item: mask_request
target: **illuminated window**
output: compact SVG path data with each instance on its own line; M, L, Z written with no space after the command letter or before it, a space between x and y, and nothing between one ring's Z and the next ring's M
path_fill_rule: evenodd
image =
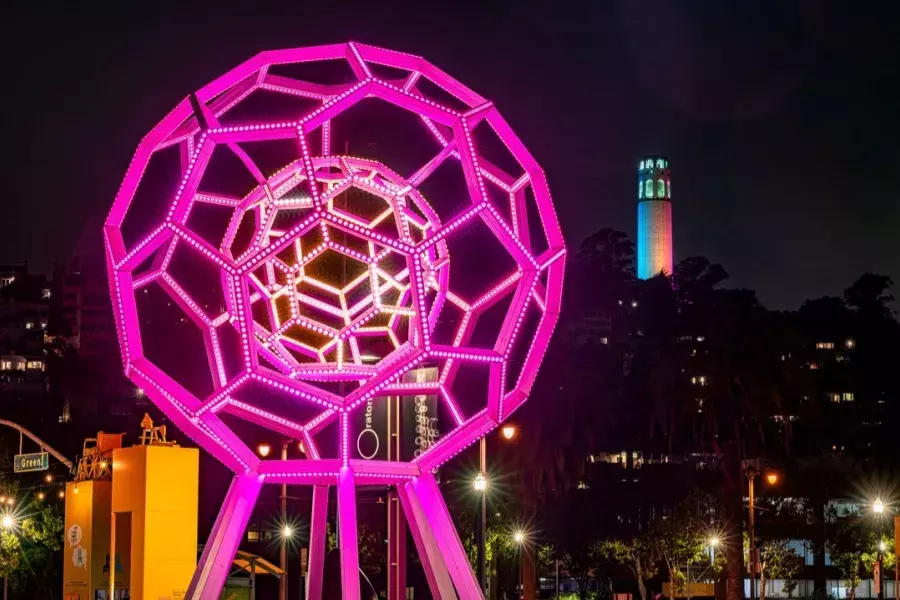
M650 199L654 197L653 187L653 183L652 179L648 179L645 183L645 198Z
M669 180L667 183L667 187L668 197L671 198L671 183Z
M638 190L638 198L639 200L642 199L643 195L643 183L639 181Z
M645 162L643 161L642 160L639 164L639 170L643 170L645 167Z
M22 362L16 362L12 365L14 370L23 371L26 369L26 365L25 361L20 361Z
M657 163L657 168L661 168L660 169L664 168L665 164L663 160L664 159L657 159L656 165Z
M8 360L3 360L1 361L0 362L0 371L7 371L12 370L12 362Z
M845 392L841 394L841 400L844 402L852 402L856 399L853 392Z
M41 295L42 299L49 299L51 296L51 290L48 288L43 288L42 291Z
M817 342L816 345L816 349L819 349L830 350L834 349L834 343L832 342Z
M835 402L840 402L841 400L841 394L837 393L829 393L827 395L830 401Z
M819 368L818 364L814 362L810 362L812 363L809 363L809 369L812 370L818 370Z
M665 184L664 180L660 179L658 180L657 181L657 198L664 198L665 196Z
M43 361L27 361L26 365L26 369L31 370L43 370Z
M29 321L25 323L25 329L29 330L34 329L35 324L31 321Z

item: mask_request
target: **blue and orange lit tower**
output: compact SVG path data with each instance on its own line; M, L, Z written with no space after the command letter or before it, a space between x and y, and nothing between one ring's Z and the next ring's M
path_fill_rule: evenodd
M639 163L638 178L637 261L637 275L639 279L648 279L657 275L662 271L669 275L673 274L673 246L670 166L666 158L657 156L644 159Z

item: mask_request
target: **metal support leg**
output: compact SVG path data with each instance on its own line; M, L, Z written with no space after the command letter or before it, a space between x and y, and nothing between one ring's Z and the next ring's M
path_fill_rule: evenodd
M449 572L434 535L426 519L419 499L411 484L397 486L397 492L408 522L426 577L432 597L436 600L453 600L457 598Z
M329 486L315 486L313 490L312 501L307 583L307 600L321 600L323 583L325 554L327 533L327 522Z
M430 472L419 476L410 483L419 499L426 520L430 527L440 553L445 559L452 580L460 597L469 600L484 599L484 594L476 578L473 570L434 477Z
M206 600L220 597L234 558L245 531L254 506L262 486L262 478L255 474L236 475L230 486L223 504L188 589L187 596L188 600Z
M340 552L343 600L360 600L360 588L357 527L356 493L354 476L349 467L342 467L339 475L337 488L339 524L338 528Z
M396 491L390 490L387 495L388 554L387 559L388 583L388 600L406 600L406 558L407 524L401 504Z

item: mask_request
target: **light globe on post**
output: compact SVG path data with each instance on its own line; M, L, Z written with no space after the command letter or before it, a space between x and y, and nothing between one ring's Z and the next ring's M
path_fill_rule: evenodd
M721 541L717 536L712 536L709 540L709 544L711 548L715 549L716 548L720 545Z
M515 425L510 424L504 425L501 429L501 433L503 437L507 440L511 440L515 437L517 433L517 429Z
M12 516L7 514L2 517L2 522L1 522L3 529L9 530L13 528L14 524L14 520Z
M767 469L765 475L766 482L770 485L774 485L778 484L781 478L780 474L777 470L771 469Z
M885 552L887 548L886 544L882 539L878 544L878 548L880 553L884 553Z
M872 506L873 512L878 515L883 514L885 509L884 504L881 498L876 498Z
M486 491L487 487L487 479L483 473L478 473L473 482L473 486L476 491L482 493Z
M513 538L517 545L521 545L525 542L526 538L525 532L521 530L514 531Z
M270 444L266 443L260 443L257 447L257 451L260 456L264 458L268 456L271 452L271 448Z
M284 539L288 540L292 538L293 534L293 530L291 526L286 524L282 527L281 531L281 535Z

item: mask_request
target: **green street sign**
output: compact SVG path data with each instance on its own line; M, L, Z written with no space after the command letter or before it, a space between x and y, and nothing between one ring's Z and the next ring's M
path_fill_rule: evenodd
M49 454L46 452L39 452L41 453L19 454L14 456L14 473L28 472L45 471L49 469Z

